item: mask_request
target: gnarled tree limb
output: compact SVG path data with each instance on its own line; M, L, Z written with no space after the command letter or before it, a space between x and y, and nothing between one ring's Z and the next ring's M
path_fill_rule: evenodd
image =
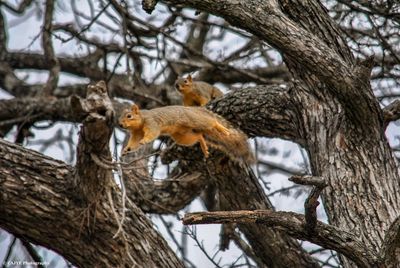
M304 228L305 224L305 219L303 215L290 212L277 212L269 210L263 210L247 211L224 211L187 213L183 219L183 223L187 225L198 224L233 223L250 224L257 224L264 225L289 234L295 238L312 242L325 248L332 249L344 255L355 262L360 267L374 267L377 263L377 259L374 253L360 241L356 235L343 231L336 227L319 222L318 221L314 232L310 233Z

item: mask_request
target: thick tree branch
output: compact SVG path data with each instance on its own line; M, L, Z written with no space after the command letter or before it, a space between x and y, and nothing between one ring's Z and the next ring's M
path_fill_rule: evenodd
M220 99L212 102L207 106L215 112L221 115L232 123L240 128L250 136L275 137L291 140L304 146L304 142L300 136L296 116L299 106L291 96L293 88L293 84L289 83L287 84L251 87L233 91L225 95Z
M160 181L146 180L143 179L138 176L131 175L125 179L126 182L127 194L134 202L138 206L144 211L149 213L166 214L176 213L187 205L196 198L209 182L201 173L197 172L186 173L182 172L180 176L165 179Z
M6 100L0 100L0 126L5 126L23 122L33 122L41 120L58 120L63 121L78 122L78 117L72 113L70 105L70 98L64 98L60 99L43 97L38 97L36 98L17 98Z
M290 212L277 212L269 210L256 210L254 211L231 211L205 212L187 213L183 219L183 223L187 225L198 224L232 223L249 224L260 224L280 230L298 239L309 241L325 248L332 249L346 256L353 261L360 267L374 267L377 262L375 254L360 241L357 236L342 230L336 227L319 222L316 224L315 232L311 233L307 231L304 227L306 223L303 215Z
M99 66L98 68L97 62L104 56L102 51L98 50L90 54L80 57L76 57L58 56L57 59L59 62L61 70L69 73L84 77L88 77L94 80L98 80L103 79L104 73ZM30 69L49 70L52 66L50 62L47 61L45 56L37 53L15 52L9 52L5 57L5 61L9 63L12 68L19 69Z
M0 128L2 127L11 126L18 123L25 122L33 123L39 121L47 120L54 121L63 121L76 123L81 121L89 113L82 110L75 111L71 109L71 99L80 102L79 97L73 93L86 94L86 89L84 90L79 86L77 87L68 87L72 96L67 98L56 98L40 97L16 98L5 100L0 100ZM118 115L126 107L127 103L116 101L112 101L112 105ZM117 118L114 116L114 123L117 124Z
M287 68L284 64L282 64L277 66L263 67L251 69L242 69L245 71L242 73L233 70L229 72L223 69L213 68L205 68L201 70L198 79L204 81L211 83L223 83L227 84L240 83L246 83L255 82L254 77L247 76L246 73L254 73L256 76L261 77L270 81L271 82L267 84L271 84L279 82L281 83L285 81L288 82L291 76Z

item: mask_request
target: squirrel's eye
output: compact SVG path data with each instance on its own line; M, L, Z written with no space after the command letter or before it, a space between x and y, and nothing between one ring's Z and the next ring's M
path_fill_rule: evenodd
M132 119L132 115L130 114L129 113L126 117L129 119Z
M186 83L187 85L188 81L187 79L183 81L185 82L183 83Z

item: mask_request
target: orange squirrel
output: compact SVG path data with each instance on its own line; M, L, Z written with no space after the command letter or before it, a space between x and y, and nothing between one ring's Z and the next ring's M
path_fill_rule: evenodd
M178 145L191 146L199 142L202 151L205 157L209 157L208 145L222 151L234 160L243 161L251 164L254 159L247 142L247 136L242 132L234 128L223 118L202 107L169 106L157 108L149 110L140 110L137 105L132 105L131 109L125 109L119 119L119 125L123 128L128 129L130 133L130 138L127 145L123 150L123 154L133 151L141 145L151 142L160 136L170 136Z
M210 101L216 98L223 96L223 93L217 88L205 82L199 81L193 81L193 80L190 74L187 78L178 78L175 83L176 89L182 94L183 98L183 102L184 106L204 106Z

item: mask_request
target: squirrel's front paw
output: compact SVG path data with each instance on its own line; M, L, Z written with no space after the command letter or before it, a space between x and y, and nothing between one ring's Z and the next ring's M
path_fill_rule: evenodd
M146 145L144 144L149 143L144 140L143 140L139 142L139 145Z

